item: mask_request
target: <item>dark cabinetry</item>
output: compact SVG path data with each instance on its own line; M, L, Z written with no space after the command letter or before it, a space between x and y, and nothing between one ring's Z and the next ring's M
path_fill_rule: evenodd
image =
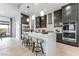
M55 11L54 12L54 27L61 27L62 25L62 9Z
M79 36L78 37L79 33L79 29L78 31L79 25L78 26L79 22L79 17L78 19L79 12L79 8L78 10L79 6L78 7L79 4L77 3L71 3L69 4L68 4L62 7L62 15L63 29L63 43L76 46L79 46L79 40L78 42ZM65 31L65 28L68 28L68 30L66 29ZM65 25L66 24L68 25ZM73 33L72 34L72 32L73 32Z
M62 33L57 33L56 36L56 42L62 42Z
M63 23L74 22L75 22L76 19L77 21L77 16L78 10L77 12L78 8L78 4L76 3L72 3L67 5L66 5L62 7L62 15Z
M36 17L36 28L40 28L41 27L40 23L41 25L41 17L39 16L40 17Z
M47 26L47 16L46 15L42 17L41 18L41 28L46 28Z
M36 28L46 28L47 26L47 16L46 15L41 17L39 16L40 17L36 17Z
M24 36L23 35L24 32L29 32L30 28L29 23L30 22L26 20L29 19L29 16L24 14L21 14L22 18L21 16L21 40Z
M27 15L21 14L22 18L21 16L21 23L24 24L29 24L29 22L27 22L27 18L29 18L29 16Z

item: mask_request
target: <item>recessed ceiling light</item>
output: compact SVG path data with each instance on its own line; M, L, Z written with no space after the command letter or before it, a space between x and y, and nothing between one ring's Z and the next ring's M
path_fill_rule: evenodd
M35 5L38 5L38 3L35 3Z
M44 16L44 11L41 11L40 14L40 16Z
M25 11L26 14L28 11Z

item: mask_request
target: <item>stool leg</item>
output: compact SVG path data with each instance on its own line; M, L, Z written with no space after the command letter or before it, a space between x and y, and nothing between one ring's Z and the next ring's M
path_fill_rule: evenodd
M40 43L42 52L44 54L42 43Z
M21 44L23 45L23 40Z
M35 42L33 42L32 54L34 52L35 44Z
M29 50L30 48L30 41L29 43Z
M26 42L26 48L28 45L28 39Z
M36 55L37 57L37 53L36 51Z
M29 40L27 40L26 44L26 48L28 46Z
M30 49L30 44L29 39L27 43L27 44Z

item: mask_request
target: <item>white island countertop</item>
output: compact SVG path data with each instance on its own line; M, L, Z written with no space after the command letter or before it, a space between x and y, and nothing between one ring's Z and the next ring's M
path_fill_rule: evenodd
M28 34L30 36L40 38L44 40L44 44L43 45L44 51L46 55L47 56L51 56L55 55L56 50L55 52L56 48L56 33L54 32L50 32L47 34L38 33L34 32L26 32L23 34Z

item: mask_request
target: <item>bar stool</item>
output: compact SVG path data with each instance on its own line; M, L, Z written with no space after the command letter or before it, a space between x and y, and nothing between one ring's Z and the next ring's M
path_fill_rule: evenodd
M3 35L3 33L0 33L0 38L2 41Z
M41 39L39 39L37 37L36 42L33 42L33 45L32 52L36 52L36 57L38 52L42 52L44 54L42 43L45 41Z
M25 45L23 46L27 45L28 41L27 35L28 37L27 33L25 36L23 33L22 38L22 45Z
M28 41L26 47L28 46L30 50L30 46L31 48L33 45L32 37L30 36L28 36Z

